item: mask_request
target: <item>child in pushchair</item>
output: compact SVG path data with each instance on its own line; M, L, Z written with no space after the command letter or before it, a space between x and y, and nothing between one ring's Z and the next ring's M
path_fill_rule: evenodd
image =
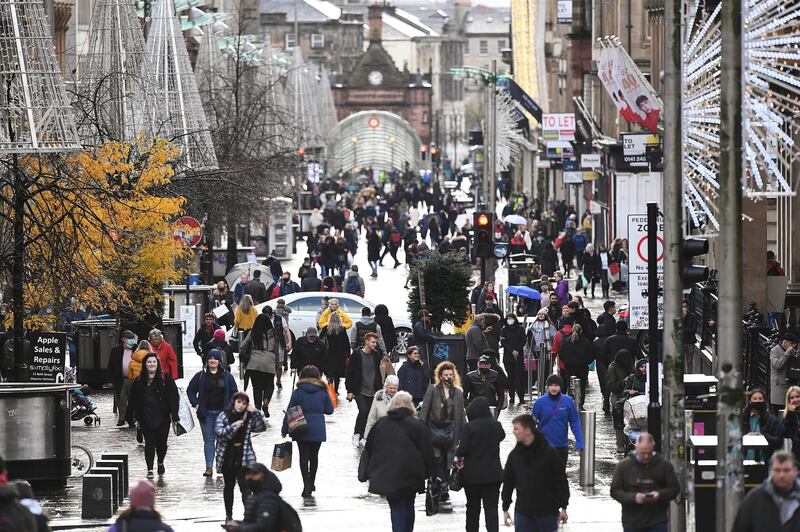
M82 388L70 390L71 402L70 419L73 421L83 420L86 425L100 425L100 417L95 412L97 407L89 397L89 387L85 385L81 387ZM73 383L76 381L75 368L69 368L65 371L64 378L64 382Z

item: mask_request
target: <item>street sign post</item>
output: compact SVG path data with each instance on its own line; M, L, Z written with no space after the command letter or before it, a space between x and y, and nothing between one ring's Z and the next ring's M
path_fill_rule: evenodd
M649 245L647 215L641 214L628 215L629 269L628 283L629 325L631 330L645 330L649 328L648 275L648 269ZM663 218L659 216L656 225L656 257L658 290L657 297L657 318L658 329L662 330L664 325L663 302L664 273L663 275L664 256Z

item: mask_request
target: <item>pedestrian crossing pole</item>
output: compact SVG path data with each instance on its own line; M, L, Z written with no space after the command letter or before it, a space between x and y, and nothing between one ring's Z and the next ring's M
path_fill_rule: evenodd
M684 212L683 199L682 84L682 16L683 2L679 0L665 0L665 51L664 78L662 86L662 100L664 104L664 164L663 187L664 253L664 308L662 406L662 452L666 459L674 468L683 493L669 505L669 532L686 532L686 427L684 403L684 350L682 342L682 257Z
M719 245L714 252L720 279L718 311L719 319L715 368L717 373L718 391L716 491L716 532L726 532L730 530L743 497L744 483L741 419L743 396L743 386L741 369L742 355L742 206L743 152L742 124L743 0L726 0L722 3L721 16L720 141L720 192L717 200L720 217Z

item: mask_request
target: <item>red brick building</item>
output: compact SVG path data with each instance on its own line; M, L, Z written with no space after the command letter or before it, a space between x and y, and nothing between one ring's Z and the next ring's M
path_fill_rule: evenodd
M432 87L420 74L400 71L382 45L380 39L382 6L374 5L369 7L370 42L368 48L360 57L351 71L335 81L333 92L339 121L356 112L372 110L383 110L399 115L413 126L424 146L431 144L431 109Z

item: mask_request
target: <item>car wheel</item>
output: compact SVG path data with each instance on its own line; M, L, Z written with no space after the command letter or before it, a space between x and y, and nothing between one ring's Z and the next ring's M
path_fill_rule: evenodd
M400 355L405 355L411 342L412 337L412 333L410 329L404 328L397 328L396 331L396 340L397 338L396 352Z

